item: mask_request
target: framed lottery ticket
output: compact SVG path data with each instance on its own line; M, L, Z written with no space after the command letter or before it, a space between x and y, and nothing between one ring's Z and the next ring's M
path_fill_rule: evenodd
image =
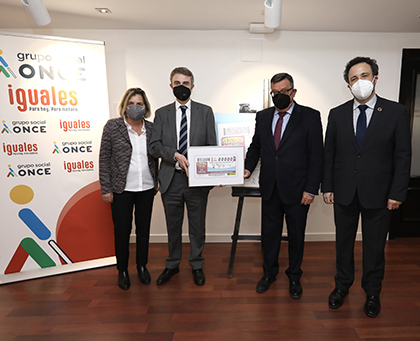
M244 146L205 146L203 147L188 147L188 160L190 164L188 169L189 175L189 186L193 187L202 186L233 185L239 185L244 183Z

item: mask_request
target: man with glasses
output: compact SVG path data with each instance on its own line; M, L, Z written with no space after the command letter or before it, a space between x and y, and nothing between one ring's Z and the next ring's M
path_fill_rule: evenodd
M323 171L323 146L322 125L319 111L300 105L293 101L296 93L292 76L286 73L278 73L271 78L271 93L274 106L263 110L257 113L255 132L253 139L246 156L244 177L248 178L261 158L261 166L259 182L262 199L262 224L264 249L263 276L257 285L256 291L260 293L267 291L275 280L279 270L279 261L278 263L284 216L287 224L289 256L289 266L286 272L289 279L289 293L291 297L296 299L302 297L302 288L300 280L302 274L301 265L303 256L306 221L309 207L318 193Z

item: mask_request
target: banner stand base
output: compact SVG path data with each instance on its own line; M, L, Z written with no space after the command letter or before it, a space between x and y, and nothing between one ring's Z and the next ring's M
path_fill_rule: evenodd
M47 268L25 271L17 273L5 275L0 275L0 285L5 284L26 280L34 279L49 276L65 274L67 273L85 270L114 265L116 264L116 256L104 258L99 259L69 264Z

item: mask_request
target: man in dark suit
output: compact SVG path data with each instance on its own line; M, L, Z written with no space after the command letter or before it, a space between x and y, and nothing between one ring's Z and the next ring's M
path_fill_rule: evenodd
M184 67L178 67L173 70L170 76L171 87L176 98L175 102L156 110L149 151L151 155L161 159L158 177L160 185L160 190L165 212L167 226L169 255L166 261L166 267L157 280L157 284L164 284L170 281L171 277L179 272L179 265L182 254L182 226L184 214L184 205L186 205L188 214L190 246L189 264L191 265L195 285L203 285L205 281L205 276L202 269L204 261L202 254L205 241L205 224L207 200L211 187L188 187L188 169L187 146L212 146L217 144L213 111L209 106L195 102L190 99L191 91L194 87L194 78L192 72Z
M255 133L245 159L245 177L249 177L261 157L260 180L260 190L262 198L262 222L264 249L263 278L257 283L256 291L260 293L267 291L276 278L279 268L278 260L281 240L284 215L286 220L289 244L289 266L286 273L289 278L289 293L292 298L300 298L302 294L302 288L300 280L302 274L301 265L303 256L306 221L309 206L314 200L314 196L318 194L320 182L322 178L323 160L323 146L322 125L319 111L300 105L293 101L297 91L294 87L293 77L286 73L280 73L273 76L271 80L271 90L274 106L257 113Z
M384 250L391 217L391 211L397 209L405 199L409 180L411 155L410 130L410 119L406 108L401 104L384 99L375 94L375 88L378 78L378 66L375 60L365 57L356 57L347 64L344 73L344 78L354 98L330 111L325 142L325 163L322 190L326 204L334 204L334 214L336 229L336 265L335 288L329 297L329 308L337 308L341 306L354 280L354 245L360 214L362 221L363 255L363 269L362 286L367 295L364 310L369 317L376 317L381 309L379 297L384 276L385 261Z

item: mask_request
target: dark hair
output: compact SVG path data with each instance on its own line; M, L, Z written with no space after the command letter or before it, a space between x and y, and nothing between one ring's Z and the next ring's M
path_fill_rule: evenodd
M121 99L117 109L118 113L121 117L125 117L125 112L128 105L128 102L131 98L132 97L136 95L141 95L143 98L146 113L144 118L148 118L151 114L151 107L147 97L145 91L140 88L131 88L127 90L126 90Z
M354 58L348 62L343 73L344 80L349 84L349 77L348 79L349 70L354 66L361 63L367 63L371 68L374 77L378 75L379 71L379 67L376 60L368 57L360 57L360 56Z
M194 85L194 78L193 74L188 68L184 67L175 67L177 68L173 69L170 75L170 81L172 84L172 79L175 74L181 74L188 77L191 77L191 85Z
M271 84L277 83L282 81L285 79L287 79L289 82L292 88L294 88L294 83L293 79L291 75L287 73L276 73L271 79Z

